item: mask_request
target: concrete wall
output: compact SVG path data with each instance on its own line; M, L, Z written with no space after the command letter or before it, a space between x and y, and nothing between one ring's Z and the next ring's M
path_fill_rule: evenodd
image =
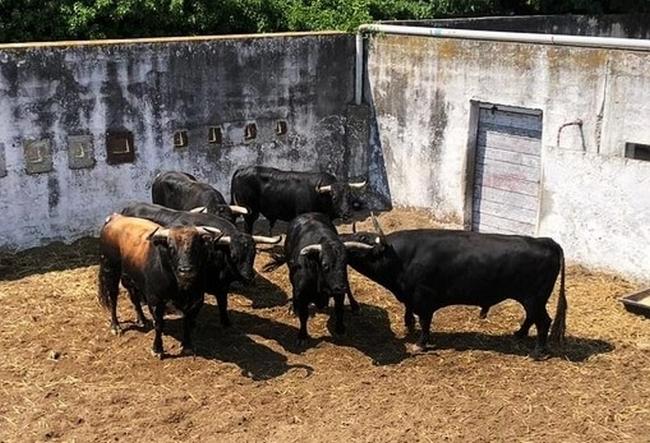
M472 118L473 103L481 102L543 110L542 146L556 148L543 151L542 204L538 234L563 240L568 258L590 265L616 270L635 277L650 279L650 234L642 223L650 208L650 198L642 190L650 177L649 164L633 160L623 160L626 142L650 144L650 57L650 53L627 51L390 35L375 35L368 42L367 99L373 105L376 131L371 152L382 152L388 177L387 192L394 204L431 209L437 218L463 225L468 223L466 190L473 185L468 178L471 143L476 128ZM577 119L583 122L582 130L577 126L560 127ZM612 231L627 234L610 237Z
M568 14L564 15L511 16L495 17L458 18L448 19L389 22L393 24L404 24L414 26L419 26L466 29L518 32L561 34L589 36L628 38L646 39L650 38L650 14L616 14L596 16L575 15Z
M9 45L0 48L0 248L24 248L58 240L70 240L97 232L105 216L128 200L149 200L152 178L162 170L185 170L213 184L229 199L229 179L236 168L253 163L295 169L317 169L347 175L346 158L359 156L347 151L346 138L355 138L346 132L348 105L353 96L354 40L348 34L323 34L168 40L37 46ZM108 166L106 159L106 131L127 130L134 134L135 163ZM190 146L174 150L171 136L179 129L187 130ZM208 126L219 125L224 133L224 145L208 144ZM257 123L257 139L244 143L244 125ZM82 135L93 145L80 152L71 137ZM275 132L276 120L286 120L289 133L278 137Z

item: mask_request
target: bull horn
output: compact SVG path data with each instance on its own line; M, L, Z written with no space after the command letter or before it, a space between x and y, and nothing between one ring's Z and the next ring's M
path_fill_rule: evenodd
M157 227L150 235L149 238L150 240L161 239L167 239L169 234L169 229Z
M200 233L204 234L208 234L216 236L222 235L222 231L219 229L207 226L200 226L196 228L198 229Z
M231 243L231 236L222 235L218 240L218 244L223 245L230 245Z
M379 222L374 214L375 213L371 211L371 216L373 225L376 232L382 237L386 236L385 235L379 223Z
M316 192L319 193L323 194L326 193L330 193L332 190L332 186L330 185L325 185L323 186L317 186L316 188Z
M346 249L368 250L369 250L373 249L373 246L365 244L365 243L354 241L347 241L343 243Z
M250 213L248 209L248 208L242 206L236 205L231 205L229 206L232 212L238 214L247 215Z
M299 255L304 256L312 252L316 252L321 253L322 249L322 245L318 244L314 244L303 247L301 250Z
M189 212L194 213L207 213L207 208L204 206L199 206L201 207L197 207L190 210Z
M361 182L355 182L349 183L349 187L355 189L360 189L365 187L367 183L367 181L365 180Z
M281 240L282 242L282 236L268 237L267 236L253 235L252 237L255 242L255 243L266 244L276 244L280 243Z

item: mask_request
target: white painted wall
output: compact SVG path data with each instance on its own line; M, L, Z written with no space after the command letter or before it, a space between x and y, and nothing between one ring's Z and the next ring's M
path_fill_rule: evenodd
M543 146L555 147L562 155L548 155L544 160L543 199L554 201L553 205L542 202L539 234L556 238L564 245L568 259L650 280L650 234L640 215L650 212L650 197L647 193L650 171L646 163L622 160L626 142L650 143L650 53L539 45L391 35L374 35L368 45L367 99L373 104L377 130L373 150L382 150L388 179L388 190L394 205L428 208L438 219L466 224L467 151L476 127L471 118L472 102L483 102L543 110ZM584 139L577 126L568 126L558 135L562 124L582 119ZM590 219L603 214L597 223Z
M543 152L544 187L542 195L542 211L540 222L539 235L552 237L562 245L566 254L573 260L599 268L615 270L641 280L650 281L650 162L640 161L548 147Z
M245 37L163 42L141 42L21 48L0 47L0 143L5 149L7 177L0 177L0 249L23 249L57 240L68 241L97 233L105 217L131 200L150 201L150 186L158 171L185 170L216 186L229 201L230 178L237 167L258 164L301 170L325 170L339 174L344 172L346 109L353 95L354 38L340 33L322 34ZM120 128L134 132L136 163L111 166L106 163L105 131ZM54 171L31 176L26 174L22 146L26 139L49 138L53 149ZM92 169L68 169L67 136L77 134L91 134L97 163ZM231 143L221 146L207 144L208 127L222 124ZM189 147L178 150L172 148L172 134L181 128L189 131ZM258 124L258 137L253 143L243 143L243 126L252 120ZM276 136L275 123L279 118L288 121L288 135Z

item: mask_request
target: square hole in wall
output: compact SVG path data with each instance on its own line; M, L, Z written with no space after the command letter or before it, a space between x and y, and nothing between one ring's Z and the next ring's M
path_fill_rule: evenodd
M646 161L650 161L650 145L647 145L635 143L626 143L625 157L638 160Z
M256 139L257 137L257 127L256 123L250 123L245 126L244 133L244 141L249 142Z
M209 127L208 134L208 142L211 144L223 144L223 132L221 127L219 126L211 126L213 127Z
M50 140L46 139L41 139L39 140L26 140L23 146L25 165L27 174L36 174L48 172L53 170L53 163Z
M278 120L276 123L276 135L281 136L286 135L288 130L288 126L286 121L284 120Z
M107 163L112 165L135 162L135 147L133 141L133 134L129 131L109 131L106 136Z
M95 160L93 142L91 135L72 135L68 137L68 165L70 169L77 169L92 168L95 164Z
M7 174L6 164L5 149L5 145L2 143L0 143L0 178L6 176Z

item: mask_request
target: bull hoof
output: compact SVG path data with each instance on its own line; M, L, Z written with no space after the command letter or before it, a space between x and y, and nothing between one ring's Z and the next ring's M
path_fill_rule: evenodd
M417 354L426 352L427 350L427 346L419 343L415 343L410 346L410 349L411 353Z
M147 320L139 320L135 323L138 328L145 329L150 328L148 327L152 326L151 322Z
M310 339L310 337L308 336L306 337L298 337L297 341L296 343L298 347L302 348L307 346Z
M122 335L122 328L118 325L112 325L111 328L111 333L116 336L118 336Z
M183 347L181 350L181 355L184 356L195 356L195 353L193 349L189 347Z
M162 351L157 351L153 349L151 351L152 356L155 357L160 360L163 360L164 356L164 352Z
M547 348L536 348L531 352L530 356L533 360L538 361L544 361L549 359L550 358L550 354Z

